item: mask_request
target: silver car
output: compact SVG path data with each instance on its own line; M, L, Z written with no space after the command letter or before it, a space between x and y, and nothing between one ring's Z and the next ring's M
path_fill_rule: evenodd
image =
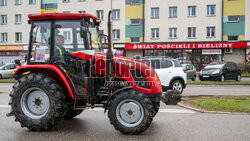
M15 68L16 68L16 64L12 63L11 63L4 65L0 67L0 79L6 78L10 78L13 77L13 73Z
M191 64L182 64L182 69L183 67L186 71L187 77L187 79L191 79L193 81L197 80L196 79L196 68Z

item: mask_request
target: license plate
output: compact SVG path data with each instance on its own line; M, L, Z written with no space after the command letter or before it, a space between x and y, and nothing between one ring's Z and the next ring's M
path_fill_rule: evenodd
M208 78L210 76L208 75L203 75L204 78Z

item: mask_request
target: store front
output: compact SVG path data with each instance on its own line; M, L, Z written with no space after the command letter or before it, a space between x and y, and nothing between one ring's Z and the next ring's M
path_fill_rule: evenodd
M14 63L14 60L18 59L22 61L23 60L24 60L26 53L27 55L28 48L26 44L26 46L22 45L6 45L4 46L0 46L0 66L1 64Z
M208 42L206 43L158 43L152 44L154 43L146 44L125 44L125 49L127 53L127 57L128 56L132 57L129 54L129 52L133 52L134 49L137 53L139 49L142 53L142 56L139 52L138 55L141 56L146 57L155 56L163 56L170 57L174 58L178 60L182 63L193 64L196 68L197 70L201 70L203 67L212 62L216 62L223 61L224 59L225 49L229 49L236 48L243 50L247 47L247 42ZM231 61L229 60L224 60L227 61Z

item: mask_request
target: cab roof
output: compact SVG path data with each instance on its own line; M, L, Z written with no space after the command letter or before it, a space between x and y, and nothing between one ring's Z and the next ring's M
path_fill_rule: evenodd
M97 17L90 14L76 13L36 13L34 14L28 14L28 18L33 21L46 20L63 19L76 19L89 18L93 19L94 22L98 23L102 22L100 21L102 20Z

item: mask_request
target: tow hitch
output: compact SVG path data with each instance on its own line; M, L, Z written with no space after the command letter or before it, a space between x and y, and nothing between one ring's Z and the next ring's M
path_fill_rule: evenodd
M177 90L168 90L168 91L162 94L161 99L166 105L177 105L178 102L182 100L181 99L180 92Z

